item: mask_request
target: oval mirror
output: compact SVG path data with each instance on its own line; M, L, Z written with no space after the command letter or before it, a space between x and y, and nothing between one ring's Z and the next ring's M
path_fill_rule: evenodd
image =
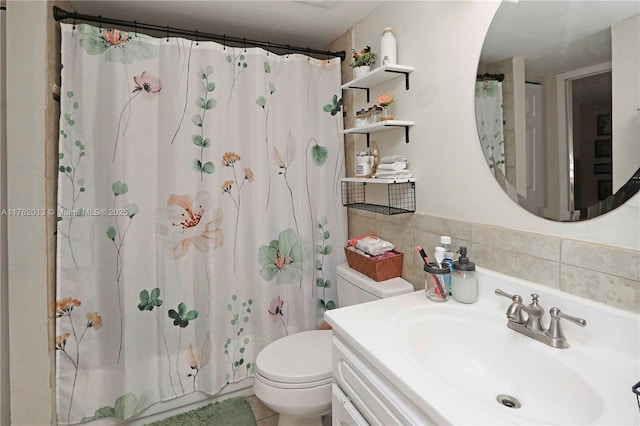
M478 133L486 161L497 181L512 199L532 213L544 218L561 221L583 220L603 214L624 203L640 189L640 1L503 1L492 21L482 48L477 76L475 96Z

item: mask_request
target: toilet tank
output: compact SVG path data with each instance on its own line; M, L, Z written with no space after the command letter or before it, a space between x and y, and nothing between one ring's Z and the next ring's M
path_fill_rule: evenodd
M347 263L339 265L336 269L337 279L337 289L338 307L344 307L390 297L414 291L414 287L408 282L400 277L378 282L361 273L350 268Z

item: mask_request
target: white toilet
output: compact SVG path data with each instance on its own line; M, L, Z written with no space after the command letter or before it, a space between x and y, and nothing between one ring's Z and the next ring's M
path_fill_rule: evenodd
M331 412L332 358L332 332L328 330L312 330L298 333L284 337L266 346L258 355L255 362L256 372L253 386L255 394L266 406L279 413L279 426L301 426L322 425L321 416ZM377 282L351 268L345 263L337 267L337 282L338 306L343 307L408 293L414 290L413 286L401 278L395 278L381 282Z

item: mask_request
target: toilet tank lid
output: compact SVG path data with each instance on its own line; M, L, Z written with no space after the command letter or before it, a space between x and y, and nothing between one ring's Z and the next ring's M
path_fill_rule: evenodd
M330 378L332 374L332 330L312 330L297 333L281 338L271 343L259 352L255 362L257 373L271 380L286 383L307 383Z
M344 263L336 267L336 273L346 281L379 298L385 298L408 293L415 291L413 285L400 277L393 278L388 280L377 282L365 275L349 267L348 263Z

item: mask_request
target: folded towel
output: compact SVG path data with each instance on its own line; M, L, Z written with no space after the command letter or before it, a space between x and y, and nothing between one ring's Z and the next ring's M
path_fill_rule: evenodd
M388 163L379 164L378 166L378 170L382 170L389 171L387 170L396 171L400 171L406 169L408 163L404 162L395 162L386 164Z
M398 162L408 162L407 158L405 156L399 155L393 155L391 156L383 157L380 159L380 163L383 164L390 164Z
M376 178L391 179L408 179L413 177L413 173L409 170L392 171L390 170L378 170L375 175Z

